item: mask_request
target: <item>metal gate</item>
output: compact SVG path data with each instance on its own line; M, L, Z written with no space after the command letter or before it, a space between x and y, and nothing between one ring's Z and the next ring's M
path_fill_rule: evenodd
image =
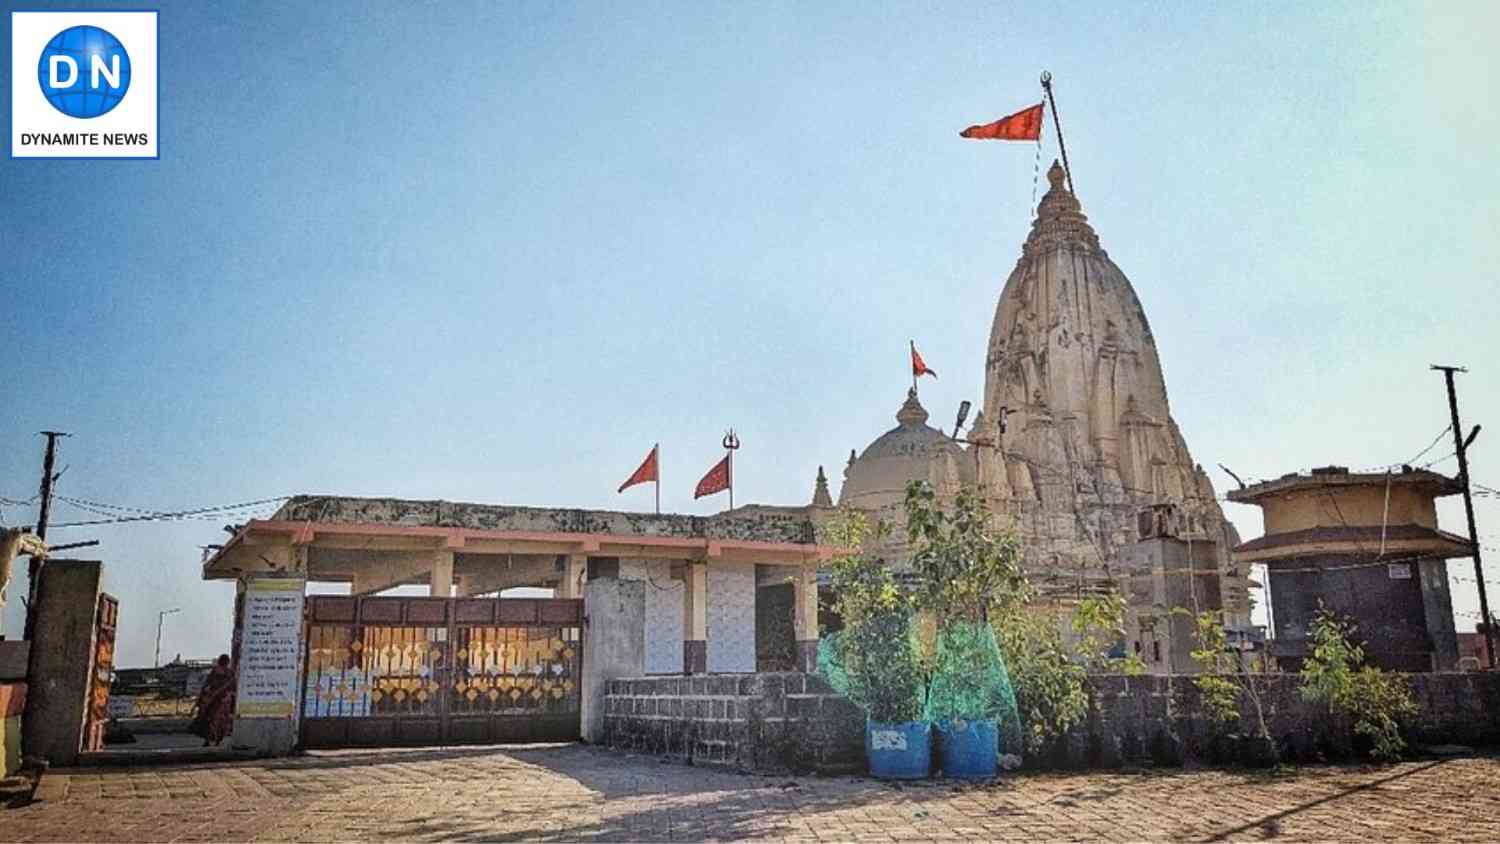
M306 612L306 640L300 735L304 747L370 746L576 740L579 736L580 677L583 609L581 600L308 596Z

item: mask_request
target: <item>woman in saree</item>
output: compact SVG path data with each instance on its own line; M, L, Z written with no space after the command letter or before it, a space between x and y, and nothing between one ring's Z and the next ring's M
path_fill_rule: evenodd
M217 746L231 730L235 693L235 676L230 667L230 659L227 653L219 656L214 666L206 678L195 703L195 716L190 726L190 732L204 739L204 746Z

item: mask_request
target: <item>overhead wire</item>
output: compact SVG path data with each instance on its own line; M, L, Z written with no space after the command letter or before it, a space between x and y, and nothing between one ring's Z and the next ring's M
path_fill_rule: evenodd
M267 503L241 507L226 505L221 509L208 509L203 514L189 515L179 515L168 512L143 510L139 508L119 508L142 514L143 517L153 517L161 519L179 518L184 519L214 520L228 516L232 517L243 512L250 512L269 506ZM53 496L58 502L97 515L108 516L112 522L123 519L118 509L110 510L102 508L119 505L105 505L64 496Z
M261 506L287 500L291 496L274 497L239 503L172 511L140 511L139 515L124 516L103 519L56 523L50 526L56 528L90 526L139 522L178 520L198 518L209 516L220 517ZM59 496L59 500L65 500L74 506L88 510L90 505L80 505L74 500L63 499ZM136 511L140 508L129 508Z
M1425 469L1457 456L1456 450L1443 456L1423 464L1418 468Z
M1427 453L1439 443L1445 435L1452 430L1452 425L1448 424L1443 430L1439 432L1427 446L1412 457L1405 461L1403 465L1409 465L1413 464Z

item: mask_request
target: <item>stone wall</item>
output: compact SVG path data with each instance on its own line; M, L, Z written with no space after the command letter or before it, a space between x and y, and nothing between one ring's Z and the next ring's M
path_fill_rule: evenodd
M617 679L611 682L606 702L606 742L614 748L677 758L697 764L712 764L756 771L816 771L822 773L847 773L864 768L864 713L815 675L790 672L729 675Z
M1251 735L1255 725L1253 703L1246 697L1240 701L1241 723L1222 729L1202 716L1198 692L1192 677L1178 676L1093 677L1089 718L1035 759L1027 759L1028 767L1108 767L1147 760L1160 764L1178 764L1187 757L1218 763L1252 763L1266 761L1243 736ZM1500 674L1487 673L1406 674L1420 711L1405 728L1407 739L1416 744L1500 745ZM1274 675L1266 679L1262 702L1269 731L1276 741L1282 761L1343 760L1358 757L1363 750L1354 739L1348 722L1332 717L1325 708L1302 701L1296 675Z
M864 768L864 714L817 675L794 673L636 678L611 680L605 702L605 743L615 748L755 771L809 771L844 774ZM1140 763L1178 765L1188 758L1219 764L1256 764L1268 761L1246 737L1254 730L1254 706L1242 699L1240 724L1222 728L1202 716L1192 676L1093 677L1088 719L1041 753L1026 759L1027 768L1107 768ZM1420 711L1403 730L1413 745L1461 744L1473 746L1500 746L1500 673L1447 673L1406 675ZM1267 677L1262 698L1266 720L1282 761L1340 761L1360 758L1364 749L1353 737L1349 722L1331 716L1323 707L1302 701L1296 676Z

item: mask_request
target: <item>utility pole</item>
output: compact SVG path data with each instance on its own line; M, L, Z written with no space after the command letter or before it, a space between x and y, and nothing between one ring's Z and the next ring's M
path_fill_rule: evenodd
M63 432L51 431L43 431L39 433L47 438L40 489L40 505L35 534L39 539L45 541L50 512L53 483L58 476L54 473L57 439L71 435ZM33 638L35 619L35 605L37 600L40 571L44 558L34 554L30 558L28 565L29 582L23 638L28 641Z
M1473 508L1468 463L1466 454L1467 448L1478 432L1478 426L1466 439L1461 428L1458 410L1454 377L1455 373L1468 371L1461 367L1432 365L1431 369L1444 372L1451 418L1451 423L1459 466L1459 475L1465 508L1481 611L1485 630L1486 650L1489 655L1490 671L1497 668L1495 657L1495 625L1489 610L1486 585L1482 562L1481 548L1478 537Z
M181 607L165 610L159 612L158 627L156 638L155 653L153 664L154 669L160 667L160 648L163 625L165 615L179 612Z

